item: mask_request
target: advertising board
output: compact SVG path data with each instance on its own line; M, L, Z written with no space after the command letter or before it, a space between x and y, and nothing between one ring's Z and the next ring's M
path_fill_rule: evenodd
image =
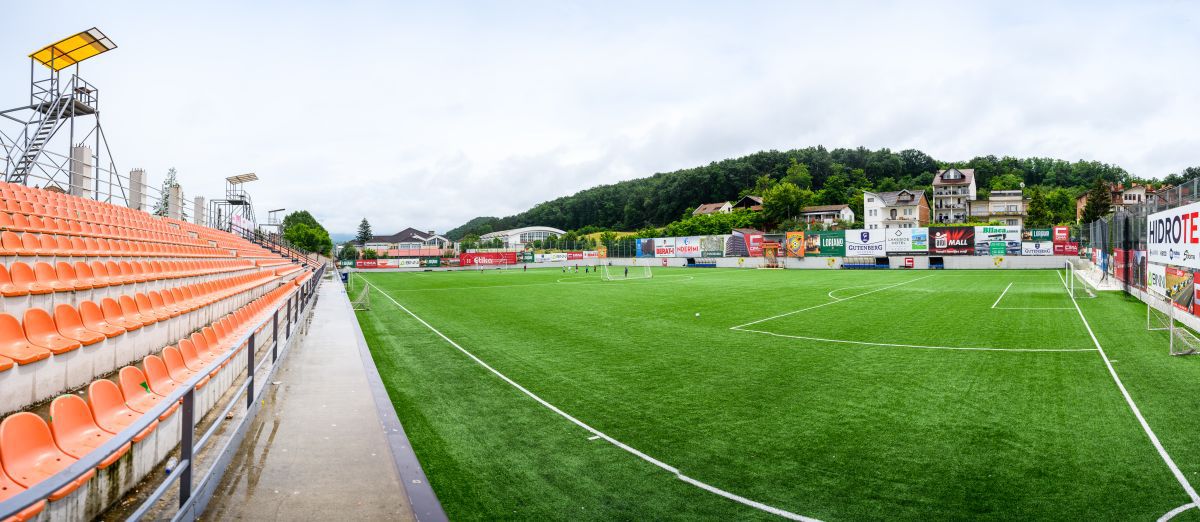
M784 248L785 256L792 257L803 258L805 253L805 233L802 231L790 231L785 234Z
M1200 209L1200 203L1193 203L1148 215L1147 231L1148 258L1151 263L1171 264L1194 269L1200 269Z
M930 252L935 254L954 255L969 255L974 254L974 244L975 228L971 226L963 226L959 227L930 227Z
M1166 296L1171 300L1173 305L1177 308L1191 312L1194 298L1194 277L1190 271L1172 267L1166 267L1165 274Z
M1055 242L1053 245L1054 255L1079 255L1079 247L1077 243L1069 242Z
M1054 254L1053 243L1046 241L1042 242L1021 242L1022 248L1021 255L1026 256L1049 256Z
M676 238L655 238L654 253L657 258L669 257L675 257L675 250Z
M675 237L675 256L688 258L701 257L701 239L699 236Z
M702 257L723 257L726 243L728 236L720 235L713 235L711 236L701 236L700 241Z
M1022 242L1040 242L1051 243L1053 239L1052 229L1048 228L1036 228L1032 229L1024 229L1022 233Z
M1159 296L1167 296L1166 277L1166 266L1159 264L1150 264L1148 267L1148 290L1153 293Z
M882 256L886 254L885 245L885 237L884 230L847 230L844 232L845 236L845 251L847 256Z
M834 257L846 256L845 239L845 234L841 231L808 231L805 236L805 256Z
M888 254L925 254L929 252L928 231L929 229L922 227L916 228L906 228L886 229L884 232L886 237L885 242L885 249Z
M517 264L517 252L478 252L476 253L466 253L460 254L459 261L459 266L491 265L508 264Z

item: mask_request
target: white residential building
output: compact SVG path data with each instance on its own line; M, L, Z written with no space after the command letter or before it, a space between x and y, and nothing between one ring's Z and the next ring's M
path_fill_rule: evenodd
M977 192L974 169L961 169L952 168L939 171L932 182L933 190L933 203L932 207L933 221L937 223L960 223L968 221L970 202L977 198Z
M923 190L905 190L891 192L870 192L864 191L864 228L869 229L910 228L926 226L929 222L930 210Z
M1024 198L1022 190L997 190L991 192L988 200L977 200L970 202L970 215L973 221L997 221L1009 226L1024 226L1024 220L1027 216L1029 200Z

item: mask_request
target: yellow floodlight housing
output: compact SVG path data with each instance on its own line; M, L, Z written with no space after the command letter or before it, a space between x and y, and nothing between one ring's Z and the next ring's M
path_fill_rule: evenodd
M31 54L30 58L53 70L58 71L92 57L116 48L115 44L99 30L95 27L63 39L45 47Z

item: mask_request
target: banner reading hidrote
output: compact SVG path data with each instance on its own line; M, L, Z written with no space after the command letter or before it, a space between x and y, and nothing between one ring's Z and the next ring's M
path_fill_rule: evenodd
M1147 219L1147 241L1149 262L1154 263L1176 265L1196 269L1200 269L1200 215L1200 202L1187 205L1152 214Z

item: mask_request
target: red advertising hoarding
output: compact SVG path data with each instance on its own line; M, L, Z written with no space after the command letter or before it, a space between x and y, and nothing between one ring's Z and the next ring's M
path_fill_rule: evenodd
M568 260L583 260L584 256L583 252L567 252L567 256Z
M361 259L356 261L356 268L362 269L366 268L367 269L379 268L377 260L369 260Z
M482 252L480 253L466 253L460 254L459 261L460 266L490 265L513 264L517 264L517 252Z
M960 227L933 227L929 228L930 242L929 252L936 254L974 255L975 226L962 226Z
M1070 241L1069 232L1069 227L1063 226L1057 226L1053 228L1053 243L1064 243Z
M1053 244L1053 251L1054 255L1079 255L1079 247L1078 243L1071 242L1061 243L1057 242Z
M763 257L763 235L759 234L748 234L746 237L746 243L748 255L751 257Z

